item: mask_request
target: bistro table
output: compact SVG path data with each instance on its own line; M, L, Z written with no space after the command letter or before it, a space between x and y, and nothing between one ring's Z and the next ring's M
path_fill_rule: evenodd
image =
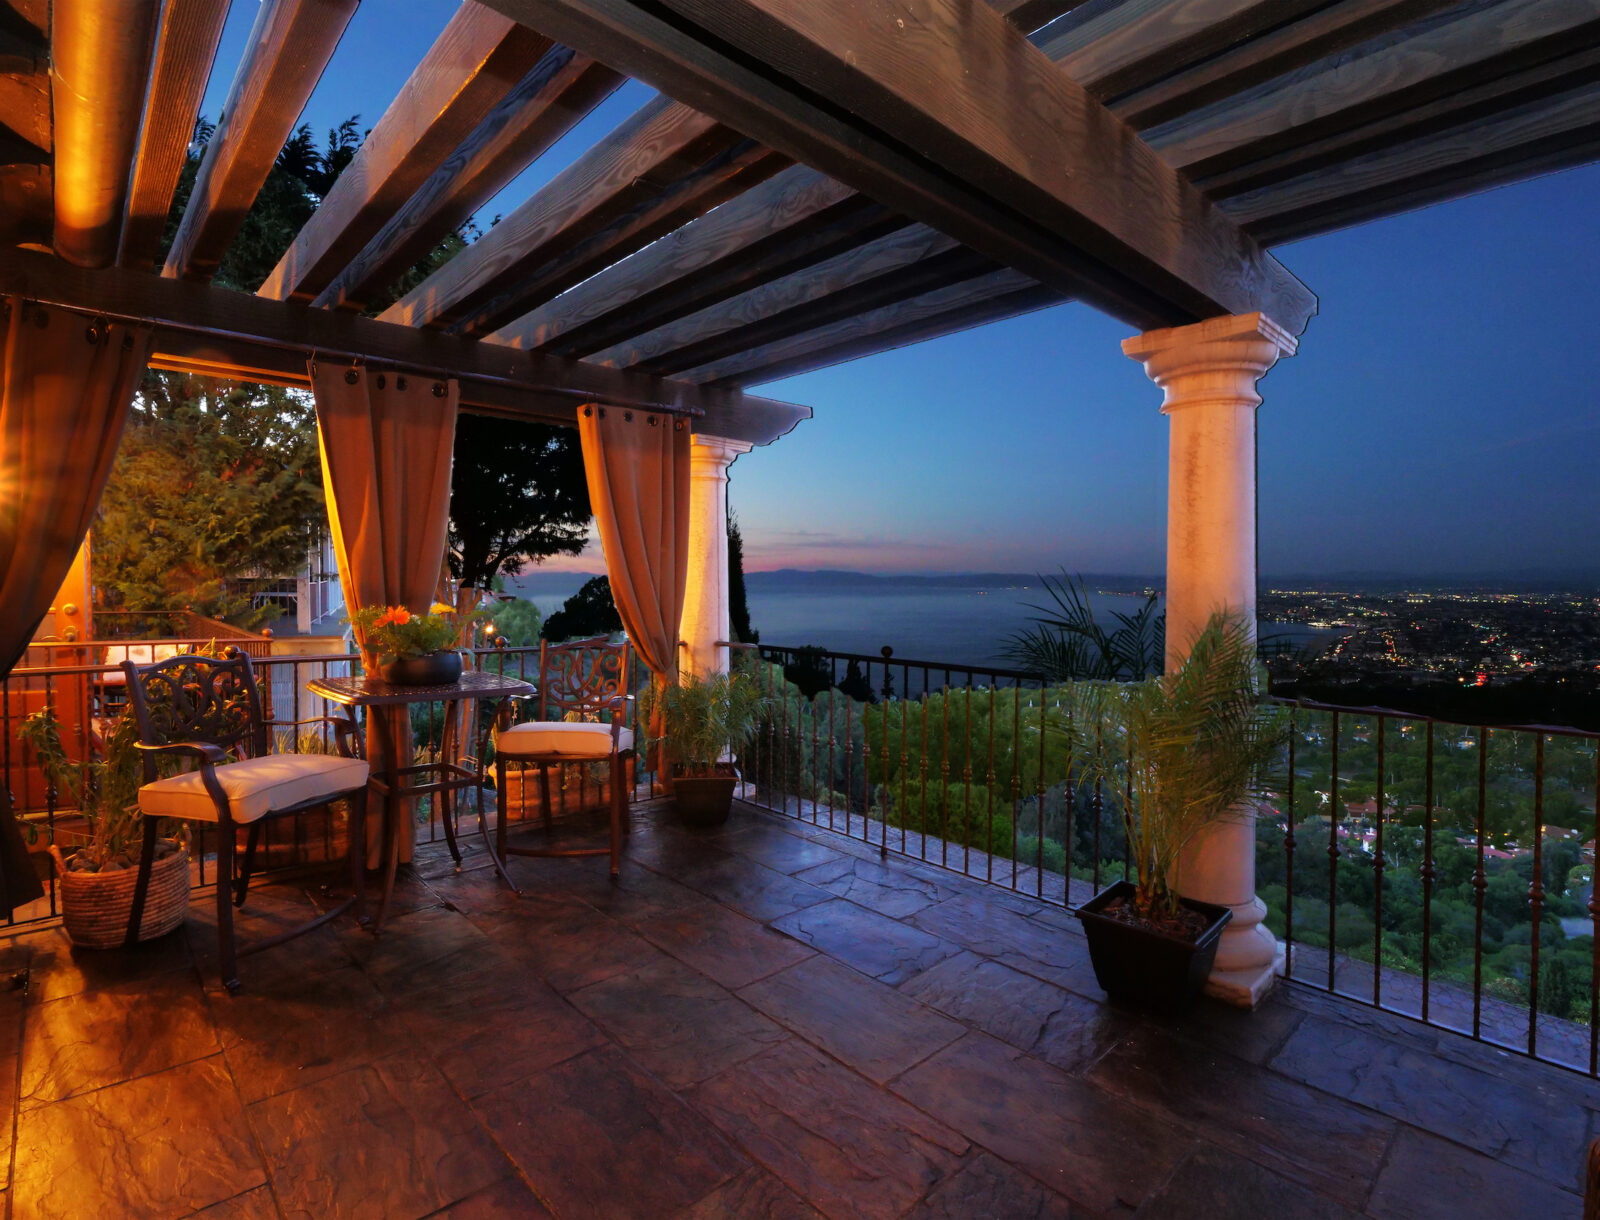
M537 688L519 679L478 671L467 671L456 682L438 685L402 685L371 677L320 677L307 683L308 692L341 706L357 730L357 708L367 708L367 758L372 760L372 733L375 726L383 762L382 773L372 772L368 788L382 798L384 884L377 911L370 925L374 935L381 931L395 883L400 851L400 823L406 798L437 792L448 846L458 866L461 862L451 815L450 794L471 787L477 789L480 832L495 866L507 883L512 884L490 842L484 808L485 775L479 751L471 768L451 761L456 705L470 700L498 701L534 693ZM437 762L401 766L390 709L407 715L410 704L440 702L446 704L444 738ZM493 722L492 714L482 717L481 743ZM406 782L411 777L420 777L421 782Z

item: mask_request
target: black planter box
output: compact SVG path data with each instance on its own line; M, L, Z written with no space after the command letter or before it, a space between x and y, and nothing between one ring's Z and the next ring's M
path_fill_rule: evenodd
M1197 940L1190 941L1102 914L1103 908L1119 899L1130 899L1137 890L1132 881L1116 881L1078 909L1077 914L1085 930L1097 982L1110 997L1161 1012L1181 1012L1191 1008L1210 974L1221 933L1233 914L1228 907L1181 898L1183 906L1206 917L1210 924Z
M740 777L729 768L728 772L709 776L675 776L672 782L672 793L679 816L685 824L698 827L718 826L727 822L730 814L732 799Z

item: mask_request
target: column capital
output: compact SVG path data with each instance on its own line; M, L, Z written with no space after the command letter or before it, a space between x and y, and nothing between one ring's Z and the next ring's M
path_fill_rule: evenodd
M1143 363L1147 376L1165 391L1162 412L1205 403L1259 406L1253 384L1283 356L1293 356L1299 340L1265 315L1260 312L1209 319L1187 326L1150 331L1123 341L1123 354Z
M691 451L691 461L693 465L715 464L723 469L732 464L738 456L751 452L754 447L753 443L707 434L697 433L692 436Z

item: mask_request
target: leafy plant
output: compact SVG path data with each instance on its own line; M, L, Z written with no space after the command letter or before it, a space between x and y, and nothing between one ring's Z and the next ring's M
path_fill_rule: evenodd
M459 637L455 608L436 602L427 614L415 614L403 606L366 606L352 615L350 621L363 648L384 658L399 659L421 657L453 647Z
M52 707L47 705L24 719L18 729L18 737L33 749L40 771L54 790L76 804L90 829L90 839L71 860L75 870L97 873L112 865L128 867L136 858L143 822L137 806L137 794L142 782L142 765L136 746L140 736L134 715L125 712L114 724L104 743L104 759L82 764L70 760L62 744L60 724Z
M1183 850L1204 830L1238 815L1239 805L1265 787L1284 740L1280 711L1259 701L1254 640L1240 616L1213 615L1177 671L1136 683L1086 682L1069 688L1075 762L1081 774L1101 780L1109 789L1131 794L1123 809L1127 841L1136 875L1135 912L1151 921L1176 915Z
M682 674L675 683L649 685L641 695L641 722L660 728L648 744L658 746L690 776L712 775L725 749L742 750L752 738L760 721L769 711L769 701L752 677L743 673L719 673L706 677Z
M1032 619L1034 627L1009 637L1003 654L1024 668L1042 675L1049 681L1142 679L1161 670L1164 650L1165 613L1157 614L1157 595L1149 594L1143 606L1132 614L1114 612L1119 627L1108 633L1095 618L1083 579L1063 572L1060 578L1039 577L1055 607L1029 605L1042 614Z

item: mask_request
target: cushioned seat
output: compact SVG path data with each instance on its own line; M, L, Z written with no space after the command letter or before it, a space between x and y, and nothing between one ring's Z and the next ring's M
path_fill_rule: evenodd
M517 724L500 731L496 737L496 751L512 758L535 755L564 756L579 758L602 758L610 756L612 745L612 726L607 723L552 721L531 721ZM633 743L632 730L623 727L618 734L618 750L629 750Z
M235 823L252 823L270 812L285 810L325 795L330 797L364 787L370 770L366 761L331 755L285 754L264 756L216 766L215 776L228 798L230 814ZM217 822L218 816L214 802L202 783L201 773L197 770L148 783L140 788L138 796L139 809L147 815Z

